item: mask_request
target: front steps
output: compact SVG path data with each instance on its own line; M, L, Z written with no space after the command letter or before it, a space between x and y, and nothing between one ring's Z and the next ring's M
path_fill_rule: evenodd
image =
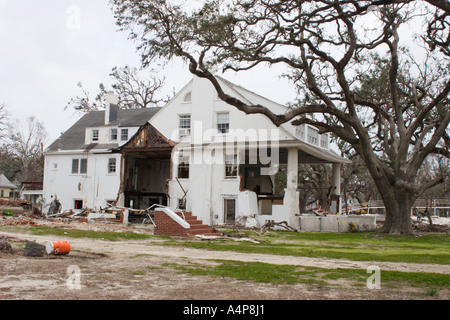
M190 212L174 211L177 215L186 220L186 222L190 224L190 228L186 229L179 224L162 211L156 211L154 219L156 227L155 228L154 235L179 236L191 236L193 237L197 235L216 236L221 236L222 234L217 231L214 227L211 227L205 224Z

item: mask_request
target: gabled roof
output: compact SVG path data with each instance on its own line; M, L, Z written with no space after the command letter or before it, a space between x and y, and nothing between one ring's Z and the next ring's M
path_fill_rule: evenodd
M17 186L16 186L9 181L4 174L1 174L0 177L0 187L6 188L17 189Z
M102 145L91 146L85 145L85 129L92 127L100 127L105 126L104 122L105 116L105 111L93 111L86 114L77 122L48 147L46 151L71 150L83 150L97 148L97 150ZM123 109L118 109L117 121L111 123L106 126L133 127L140 127L149 121L161 108L153 107L155 108ZM117 145L106 145L107 148L117 147Z
M120 147L114 150L119 151L132 151L137 150L137 151L158 149L162 149L167 148L172 149L176 144L176 143L168 139L149 123L145 124L137 132L127 143Z
M216 75L216 78L220 80L223 83L236 94L236 98L242 99L245 102L251 104L257 104L263 101L265 102L264 106L271 110L272 112L277 113L281 112L285 112L289 109L287 107L274 101L267 98L256 93L219 76ZM261 101L255 101L257 100L263 100Z

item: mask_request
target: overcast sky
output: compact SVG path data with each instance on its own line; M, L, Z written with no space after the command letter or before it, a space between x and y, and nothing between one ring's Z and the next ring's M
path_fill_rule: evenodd
M81 94L81 90L76 86L79 81L94 95L98 92L98 83L110 83L109 73L114 66L140 66L134 43L127 39L127 35L118 31L107 0L24 0L20 1L8 0L0 0L0 103L6 103L11 118L24 118L28 116L34 116L44 124L48 133L47 146L82 116L72 110L63 110L71 98ZM246 74L237 78L231 73L225 77L232 81L278 102L285 103L294 97L284 92L283 87L273 90L273 81L255 81L260 77L253 74ZM182 65L175 63L168 65L170 69L166 78L166 88L168 92L181 89L192 77Z

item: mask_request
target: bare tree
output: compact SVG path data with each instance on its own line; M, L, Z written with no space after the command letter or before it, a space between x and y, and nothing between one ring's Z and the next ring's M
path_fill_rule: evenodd
M418 170L428 156L435 154L449 157L449 129L450 115L448 94L450 90L449 61L450 2L439 0L416 1L408 0L379 0L367 1L345 0L298 0L278 1L274 0L206 1L200 10L160 0L111 0L118 24L137 44L145 68L156 59L170 59L180 57L188 62L190 72L211 82L222 100L248 114L260 113L266 116L277 126L290 121L294 125L311 124L322 132L331 132L340 139L349 143L365 164L386 206L386 219L382 230L391 233L411 233L410 210L414 200L426 190L442 182L444 178L439 174L425 184L417 179ZM298 101L284 114L276 114L264 105L253 105L225 93L211 70L218 67L238 73L263 65L285 65L286 72L302 93ZM385 72L387 76L382 97L361 94L363 87L361 75L368 73ZM402 31L412 24L416 29L423 26L416 37L404 38ZM385 63L374 64L376 55L381 56ZM421 55L426 50L428 54L425 60ZM404 45L415 46L409 51Z
M8 113L6 109L6 105L4 104L0 104L0 142L4 137L4 132L6 128L7 124L6 126L8 115Z
M113 92L118 95L121 108L126 109L143 108L158 107L170 100L170 96L164 98L160 96L160 92L164 84L164 79L154 76L146 77L136 68L127 66L119 68L114 66L110 75L113 79L112 89L108 89L103 83L99 83L99 91L93 99L90 94L83 86L81 82L77 84L82 92L82 96L77 96L71 99L65 109L72 108L78 111L85 112L94 111L104 109L104 103L105 95L109 92ZM154 72L147 72L151 74Z
M43 123L38 121L34 116L27 117L25 121L17 119L12 123L9 124L9 131L8 140L6 147L10 153L15 155L20 162L20 171L15 177L19 182L30 181L42 181L43 177L43 163L44 159L43 152L43 147L47 134Z

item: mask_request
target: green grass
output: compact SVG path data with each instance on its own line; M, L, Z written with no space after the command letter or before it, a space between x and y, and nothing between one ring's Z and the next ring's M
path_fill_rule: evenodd
M291 285L301 283L315 284L320 286L329 285L327 280L332 280L345 279L354 281L362 286L366 286L366 281L371 274L361 269L329 269L313 267L302 267L287 265L277 265L258 262L247 262L220 260L215 260L218 265L205 265L194 263L187 264L169 263L163 264L163 266L175 269L179 272L194 275L204 275L233 278L238 280L259 282L275 284L284 284ZM439 290L446 287L450 287L450 275L445 274L386 271L381 270L381 286L408 285L414 287L422 287L427 288L427 295L431 296L436 295Z
M111 241L132 240L159 239L158 244L176 246L181 246L220 251L232 251L244 253L254 253L325 258L347 259L357 261L406 262L417 263L450 264L450 234L432 234L421 236L398 236L375 233L301 233L278 231L272 231L262 236L257 236L253 231L241 231L242 235L262 240L259 244L248 242L216 241L202 241L194 239L178 240L168 237L159 237L146 234L90 231L85 230L54 228L46 226L28 227L18 226L12 227L6 226L0 228L6 230L15 230L19 228L37 235L53 235L77 238L85 238L102 239Z
M162 266L173 268L181 273L185 273L193 275L210 275L218 277L227 277L239 280L261 282L276 284L285 284L308 283L325 284L326 281L314 279L311 272L297 266L283 265L278 265L256 262L225 261L221 261L217 266L210 266L194 263L188 264L166 263Z
M151 237L150 235L133 233L129 232L104 232L84 230L72 229L68 229L54 228L46 226L38 226L31 228L28 229L32 234L39 235L50 235L63 236L73 238L89 238L106 240L110 241L131 240L137 240L148 239Z
M326 258L347 259L357 261L383 261L442 264L450 264L450 235L444 234L435 234L417 237L411 236L398 236L373 233L304 233L282 232L271 232L271 234L261 237L257 237L250 232L246 235L262 240L259 244L248 242L212 241L199 241L195 240L177 241L169 241L165 244L185 246L202 249L225 251L234 251L244 253L255 253Z

